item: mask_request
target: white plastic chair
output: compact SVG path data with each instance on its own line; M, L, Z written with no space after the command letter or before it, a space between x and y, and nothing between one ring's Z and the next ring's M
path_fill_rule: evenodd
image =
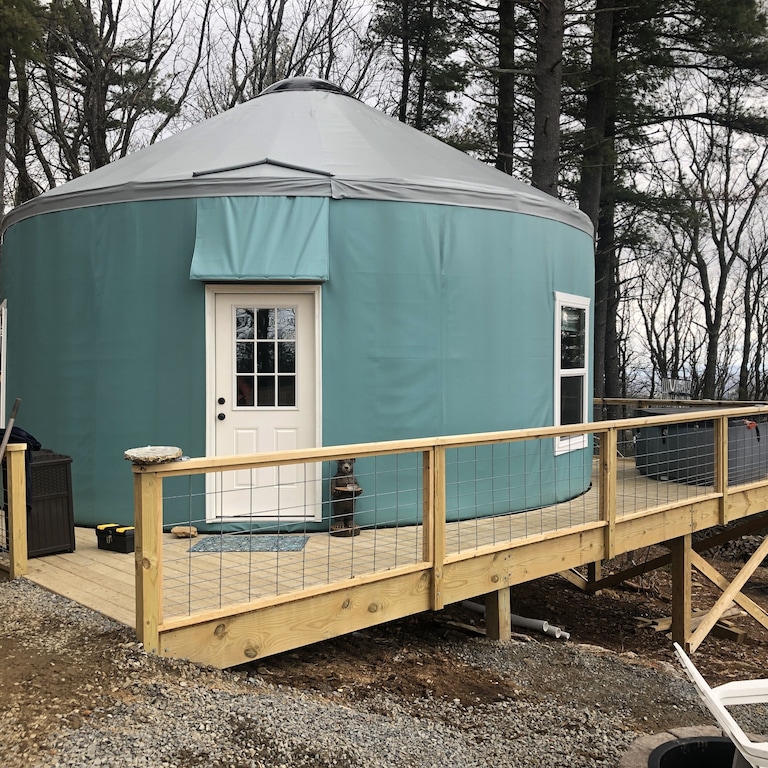
M678 643L674 643L675 652L689 677L695 686L699 696L715 718L723 732L737 748L731 768L768 768L768 742L755 742L750 740L725 707L734 705L755 704L768 702L768 679L760 679L730 682L711 689L688 656Z

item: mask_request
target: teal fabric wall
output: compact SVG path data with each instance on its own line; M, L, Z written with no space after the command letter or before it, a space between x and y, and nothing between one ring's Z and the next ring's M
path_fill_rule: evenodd
M22 221L6 231L3 250L2 295L8 299L8 400L23 399L16 423L37 437L46 448L71 456L76 523L89 526L105 522L133 522L132 475L123 451L148 444L182 446L189 455L205 454L204 419L205 364L204 285L188 279L195 234L195 203L193 199L103 206L49 214Z
M553 422L554 291L593 296L592 247L590 237L563 224L512 213L413 203L331 200L328 205L328 282L322 286L323 443L327 445L543 426ZM17 422L50 449L72 456L76 521L81 525L133 521L132 480L123 450L147 444L179 445L191 456L205 454L205 347L204 282L189 279L198 223L195 199L107 205L43 215L14 224L5 234L1 294L8 298L8 399L23 398ZM576 496L589 486L590 450L555 457L549 441L542 446L515 446L505 453L457 452L449 464L449 515L453 519L533 507ZM358 502L360 524L413 524L420 516L420 473L413 456L359 461L356 471L366 492ZM179 495L167 504L166 524L204 517L201 477L166 486L166 495Z
M590 237L567 226L536 217L478 209L380 202L345 201L332 204L330 236L330 280L323 290L323 382L324 444L335 444L492 431L551 425L554 419L554 367L555 291L593 297L593 251ZM461 450L449 466L448 511L452 519L530 508L574 497L589 488L591 465L590 449L555 457L551 441L541 444L512 447L507 455ZM378 494L394 497L398 488L413 487L413 471L402 477L379 459L358 461L358 476L389 477L387 483L377 479ZM386 515L401 521L419 518L418 499L405 500ZM379 519L374 496L365 494L357 502L362 526Z

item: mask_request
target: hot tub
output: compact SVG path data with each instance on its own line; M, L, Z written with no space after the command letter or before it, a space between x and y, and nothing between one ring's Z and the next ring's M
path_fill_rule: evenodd
M656 480L670 480L687 484L710 485L714 484L714 420L701 420L682 423L664 424L642 427L637 430L635 436L635 463L640 473ZM728 423L728 485L742 484L760 479L768 475L768 425L743 418L731 418ZM653 416L682 413L681 408L647 408L639 411L639 415ZM693 414L704 409L685 409Z

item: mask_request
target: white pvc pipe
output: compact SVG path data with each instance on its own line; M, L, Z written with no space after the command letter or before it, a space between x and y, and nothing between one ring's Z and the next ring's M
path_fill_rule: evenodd
M548 621L532 619L512 614L511 617L511 621L512 625L531 629L535 629L540 631L546 633L549 627Z
M558 627L552 626L545 620L532 619L513 614L511 616L511 625L536 630L555 638L567 640L570 638L570 633L565 631ZM469 610L484 616L486 612L484 605L468 600L460 602L462 607Z

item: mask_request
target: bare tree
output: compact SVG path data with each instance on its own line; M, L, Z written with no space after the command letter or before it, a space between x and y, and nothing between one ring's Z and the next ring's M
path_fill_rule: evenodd
M201 117L211 116L257 96L263 89L277 81L293 76L312 76L330 80L354 94L364 90L375 73L377 48L367 38L370 10L354 0L329 0L319 3L312 0L269 0L260 4L249 0L235 0L235 2L220 2L210 20L210 47L203 76L194 95Z
M766 235L761 205L768 179L768 143L740 130L737 116L744 113L743 101L749 98L748 85L725 78L714 80L695 72L671 80L665 96L672 114L682 116L656 129L657 145L650 153L642 183L648 182L645 190L657 203L652 216L656 228L665 234L655 236L661 254L648 264L645 286L661 278L651 296L661 296L660 290L666 282L665 299L638 307L646 320L646 331L654 367L664 375L664 364L671 364L671 375L686 366L697 395L704 398L722 397L740 383L745 390L748 362L742 364L742 376L737 376L739 351L749 360L751 352L752 327L760 301L754 293L765 260L755 243ZM665 325L664 338L673 340L671 353L654 335ZM660 318L652 315L658 306L668 307L667 314ZM679 350L684 350L688 360L680 359ZM698 120L686 118L696 112Z
M103 165L155 139L179 116L205 51L203 36L212 0L181 4L181 0L139 0L125 3L120 0L53 0L49 7L39 55L27 63L26 73L19 73L19 122L14 142L15 159L20 180L27 188L34 180L34 189L27 189L26 196Z

